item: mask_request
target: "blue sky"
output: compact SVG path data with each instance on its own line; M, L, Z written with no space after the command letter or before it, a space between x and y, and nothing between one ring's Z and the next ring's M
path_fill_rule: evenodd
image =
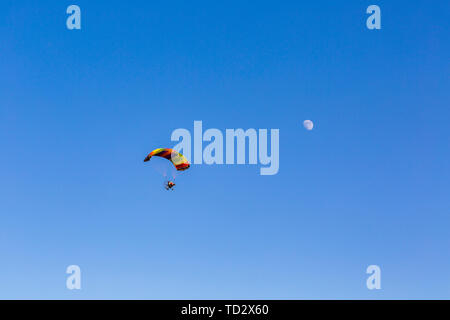
M261 1L257 3L196 1L140 1L131 5L125 1L2 1L0 16L0 192L0 298L115 299L391 299L450 298L450 218L449 39L448 1ZM276 176L260 176L259 165L223 166L195 165L178 178L176 191L167 193L162 187L162 177L141 160L154 148L173 145L169 134L178 127L193 130L193 120L202 120L204 128L280 128L280 170ZM73 263L82 269L82 291L65 289L66 268ZM376 4L381 8L382 30L370 31L365 27L367 5ZM373 263L382 267L381 290L367 290L365 269ZM82 29L70 31L66 29L66 8L73 3L81 7ZM301 126L304 119L314 120L315 128L308 132Z

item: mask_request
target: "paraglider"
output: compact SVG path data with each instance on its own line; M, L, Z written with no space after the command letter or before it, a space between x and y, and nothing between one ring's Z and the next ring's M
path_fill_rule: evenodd
M182 171L187 170L190 166L189 161L180 153L172 149L168 148L159 148L154 150L150 153L147 156L144 160L144 162L148 162L151 158L155 156L167 159L171 162L177 171ZM175 183L169 180L164 185L167 190L173 190ZM165 172L164 175L165 177Z
M159 148L154 150L150 153L147 156L144 160L144 163L148 161L154 156L162 157L171 161L175 167L177 171L182 171L187 169L191 166L190 165L187 159L180 153L172 149L168 148Z
M173 190L173 188L175 185L176 184L172 181L167 181L169 182L166 182L165 186L166 190Z

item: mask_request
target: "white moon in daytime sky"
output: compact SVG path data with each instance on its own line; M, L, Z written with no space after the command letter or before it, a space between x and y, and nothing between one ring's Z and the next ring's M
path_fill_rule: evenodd
M312 130L314 125L312 121L310 120L306 120L303 123L303 127L304 125L305 129L310 130Z

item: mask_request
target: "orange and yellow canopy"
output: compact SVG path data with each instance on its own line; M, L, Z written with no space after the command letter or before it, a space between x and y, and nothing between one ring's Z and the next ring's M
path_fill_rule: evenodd
M144 162L150 161L151 157L156 156L164 158L172 162L176 169L176 170L181 171L188 169L190 165L187 159L180 153L172 149L168 148L159 148L154 150L150 153L147 156L144 160Z

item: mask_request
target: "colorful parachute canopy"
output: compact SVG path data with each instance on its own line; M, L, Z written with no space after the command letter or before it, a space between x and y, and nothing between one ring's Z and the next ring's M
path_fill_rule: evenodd
M159 148L154 150L150 153L147 156L144 160L144 163L148 161L154 156L162 157L171 161L177 170L180 171L188 169L190 165L187 159L180 153L172 149L168 148Z

